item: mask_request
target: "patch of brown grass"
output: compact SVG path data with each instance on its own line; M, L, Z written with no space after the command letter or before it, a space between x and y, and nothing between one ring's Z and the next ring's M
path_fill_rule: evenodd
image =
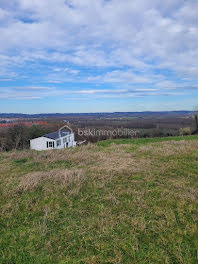
M172 141L153 143L147 144L149 145L140 146L137 151L139 153L148 153L164 157L174 155L189 154L195 151L195 154L198 147L198 141L187 141L183 140L181 141Z
M56 183L62 186L68 186L72 184L76 184L79 185L85 180L85 176L82 170L74 169L76 170L70 170L66 169L62 170L56 169L54 170L49 171L51 172L35 172L27 174L22 177L21 176L20 182L17 188L18 191L22 191L33 190L41 184L42 182L51 180Z

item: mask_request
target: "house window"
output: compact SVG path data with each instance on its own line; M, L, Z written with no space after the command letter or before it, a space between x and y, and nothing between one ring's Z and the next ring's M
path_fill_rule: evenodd
M63 138L63 143L66 143L67 142L67 138Z
M58 140L56 141L57 147L61 145L61 140Z
M47 148L54 148L54 142L47 142Z

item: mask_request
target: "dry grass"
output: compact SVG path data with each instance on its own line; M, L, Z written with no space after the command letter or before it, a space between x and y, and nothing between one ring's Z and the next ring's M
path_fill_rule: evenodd
M36 172L30 173L28 174L23 177L21 177L19 185L17 186L17 190L20 191L27 191L33 190L37 187L42 183L48 181L53 181L55 185L56 184L60 184L63 187L70 186L68 185L74 184L81 185L82 182L85 181L85 176L82 170L76 170L78 169L70 170L66 169L62 170L58 169L54 169L54 170L47 172Z
M142 264L151 263L179 263L192 264L197 263L198 227L198 186L197 175L198 141L184 141L150 143L145 145L119 144L114 144L104 147L89 145L74 149L38 152L34 151L15 151L3 154L0 160L1 181L0 186L1 197L0 210L1 223L0 238L1 253L0 263L117 263L138 263Z
M197 155L197 151L196 150L198 147L198 141L187 141L183 140L181 141L174 141L157 143L153 143L148 145L142 146L139 147L138 152L142 152L143 154L148 153L152 155L162 156L164 157L174 155L185 155L192 154L193 151L195 155Z

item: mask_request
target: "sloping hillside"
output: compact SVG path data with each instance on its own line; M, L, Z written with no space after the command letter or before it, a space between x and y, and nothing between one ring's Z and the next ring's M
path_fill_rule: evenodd
M198 143L197 136L192 137L174 138L154 139L105 141L95 145L89 145L74 149L40 152L28 151L1 153L0 159L0 263L54 263L138 263L142 264L153 263L198 263L198 232L197 228L198 220Z

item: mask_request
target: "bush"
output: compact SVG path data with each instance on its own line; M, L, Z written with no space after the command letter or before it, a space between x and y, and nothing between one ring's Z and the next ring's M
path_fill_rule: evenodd
M190 127L186 127L184 128L180 128L179 133L181 136L187 135L191 135L191 128Z

